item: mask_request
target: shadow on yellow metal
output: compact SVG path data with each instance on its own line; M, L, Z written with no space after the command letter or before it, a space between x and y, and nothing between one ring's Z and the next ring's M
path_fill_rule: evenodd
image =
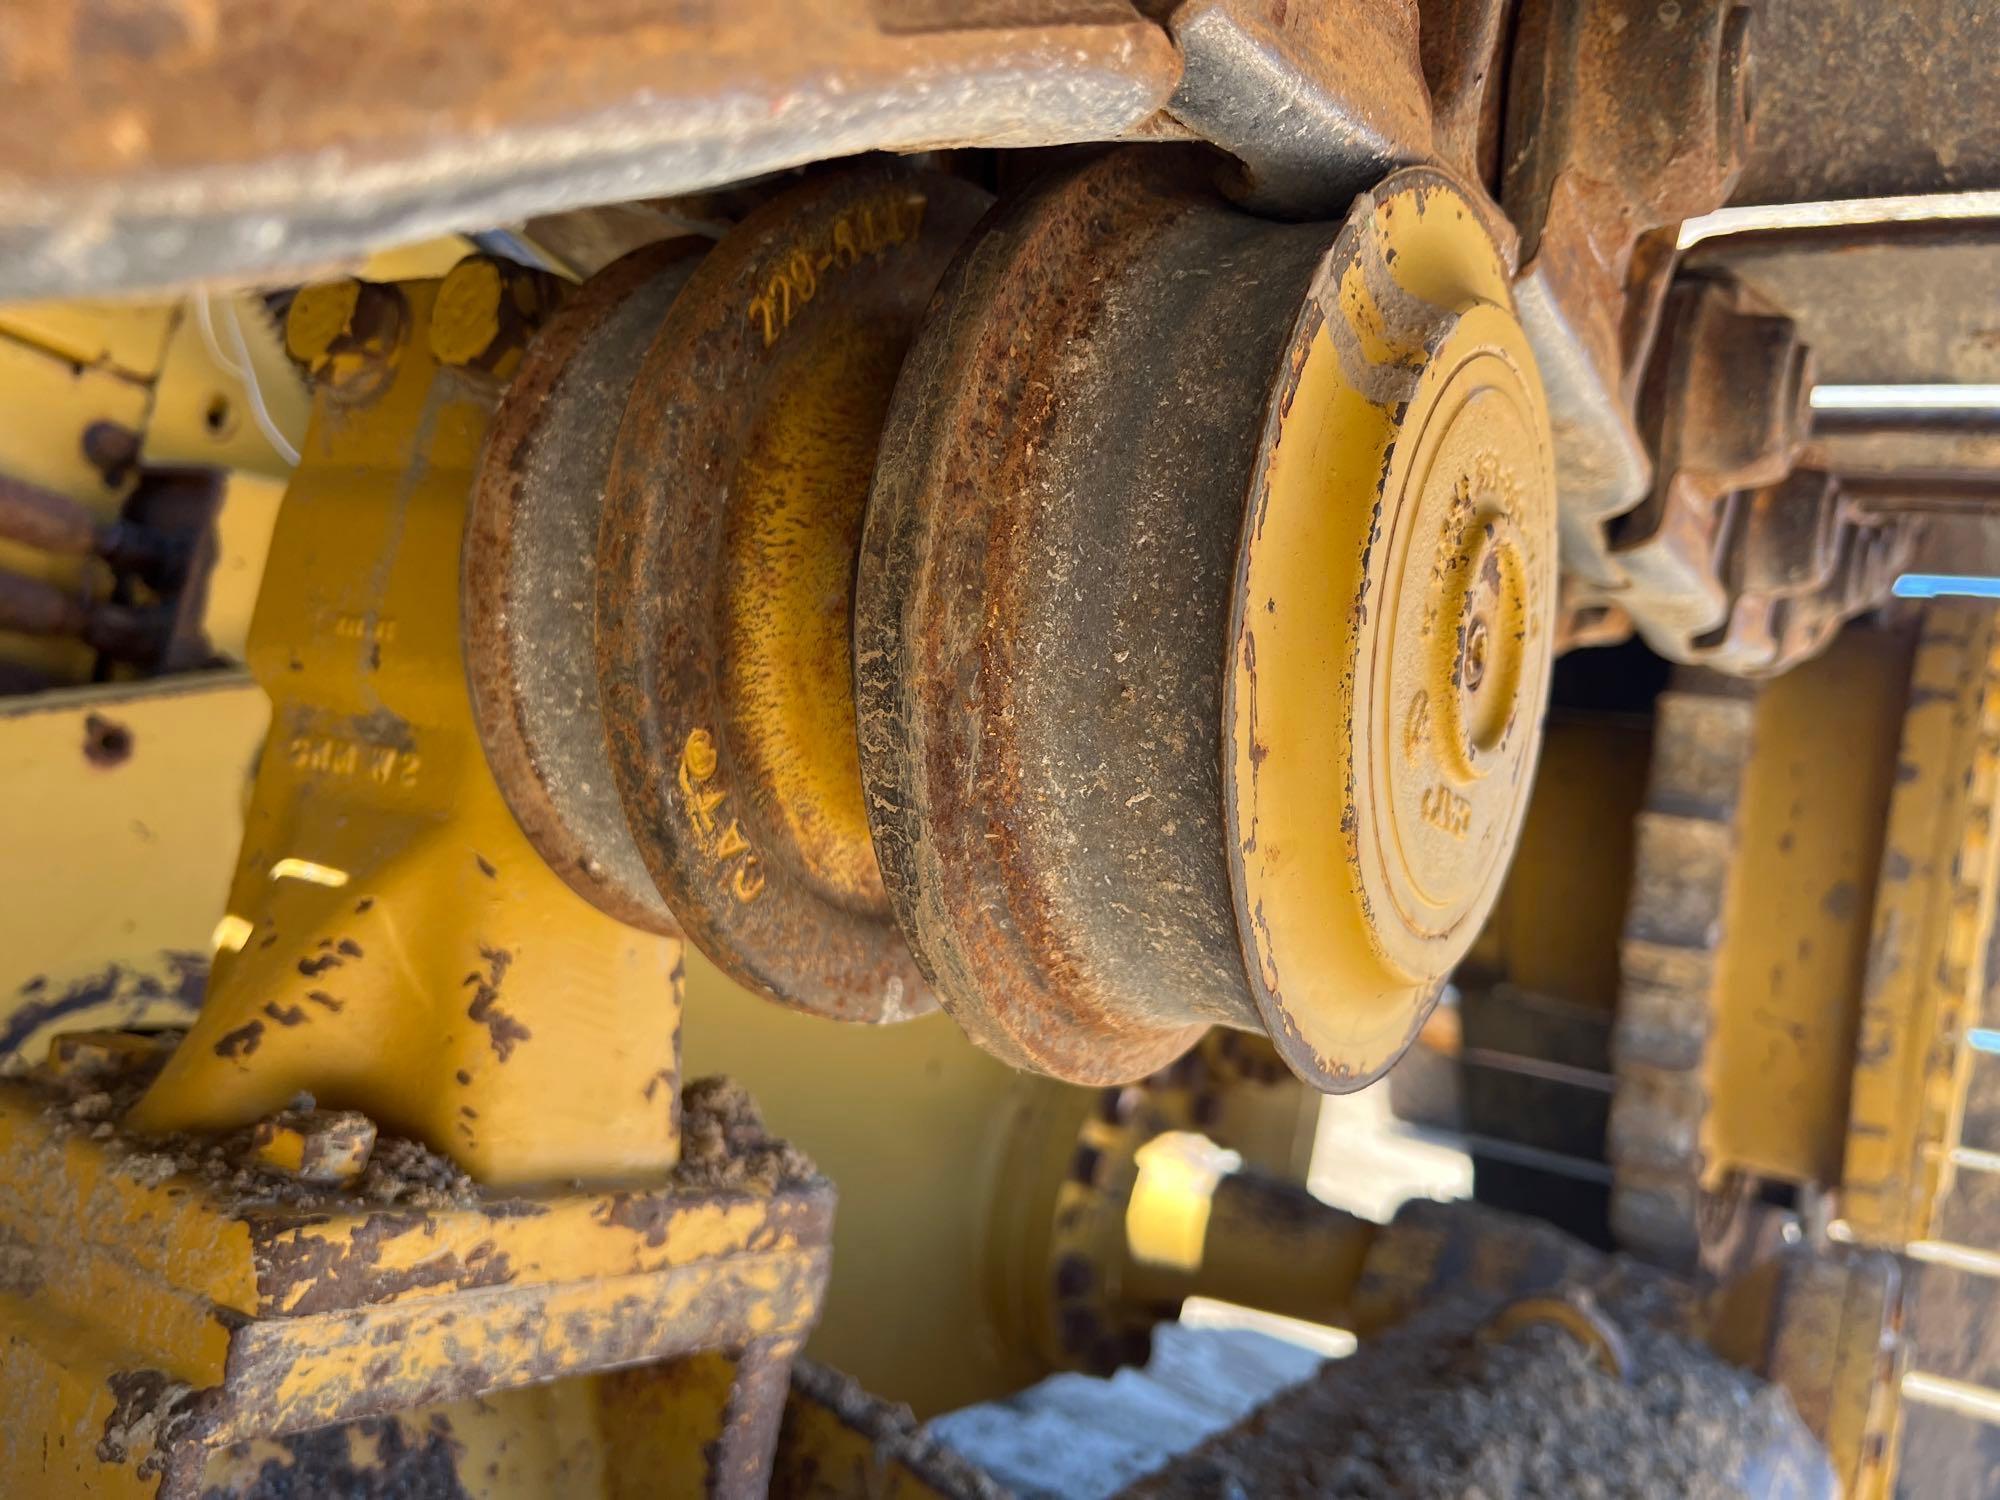
M250 645L251 668L272 701L272 731L259 772L207 1000L185 1044L127 1121L138 1132L245 1126L308 1092L323 1106L356 1109L453 1157L480 1181L513 1183L658 1172L675 1162L680 943L634 931L593 910L547 867L515 824L488 770L471 712L463 667L457 569L470 478L496 388L485 375L438 364L425 335L436 285L367 289L404 304L377 347L347 351L318 396L303 455L277 525ZM318 334L331 343L346 331L336 318ZM304 293L294 315L316 328Z
M814 1161L840 1188L842 1208L833 1232L840 1274L831 1284L810 1351L853 1376L870 1392L910 1404L923 1416L1003 1395L1037 1379L1049 1367L1020 1341L989 1301L988 1282L1008 1207L999 1202L1000 1163L1040 1100L1073 1100L1086 1109L1093 1093L1018 1073L978 1048L942 1013L883 1028L842 1026L772 1004L742 989L697 953L689 953L684 1054L690 1074L726 1073L754 1094L775 1134L812 1143Z
M1848 629L1825 654L1771 681L1759 694L1752 731L1754 747L1738 810L1738 849L1731 872L1710 1051L1704 1185L1714 1188L1731 1168L1783 1181L1832 1185L1840 1180L1850 1070L1867 958L1869 916L1897 763L1898 727L1909 682L1912 642L1906 630Z
M448 1495L466 1500L667 1500L710 1491L729 1465L732 1407L761 1368L724 1355L706 1353L663 1365L439 1404L304 1434L242 1441L212 1452L201 1475L201 1500L260 1500L274 1494L307 1494L336 1474L351 1494ZM955 1500L998 1493L993 1485L949 1449L924 1437L906 1409L875 1399L836 1371L799 1360L793 1367L767 1490L772 1500Z
M1649 729L1638 716L1565 714L1557 710L1548 717L1535 783L1518 845L1495 909L1459 972L1459 983L1507 981L1523 990L1608 1012L1615 1008L1618 991L1618 949L1632 867L1634 820L1644 798Z

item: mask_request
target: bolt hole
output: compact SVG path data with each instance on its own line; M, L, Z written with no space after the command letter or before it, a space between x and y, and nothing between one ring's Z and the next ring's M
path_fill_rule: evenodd
M212 396L204 412L204 424L211 435L218 438L226 436L234 429L236 417L234 406L225 395L218 393Z
M129 759L133 750L133 736L128 727L93 713L86 718L84 752L88 763L103 768L115 767Z

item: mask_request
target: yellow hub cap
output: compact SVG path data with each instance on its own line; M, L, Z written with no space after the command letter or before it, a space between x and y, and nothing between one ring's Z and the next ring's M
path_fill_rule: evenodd
M1330 1088L1356 1088L1382 1072L1412 1036L1491 908L1521 823L1540 739L1556 588L1555 506L1548 417L1531 354L1510 306L1506 268L1472 206L1440 175L1418 168L1390 177L1344 228L1292 340L1292 380L1272 405L1262 470L1238 555L1225 770L1234 887L1255 1000L1280 1048L1300 1073Z

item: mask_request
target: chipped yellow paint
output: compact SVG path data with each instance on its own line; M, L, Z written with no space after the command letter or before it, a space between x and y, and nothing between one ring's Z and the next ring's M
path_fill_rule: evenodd
M1908 632L1860 628L1846 631L1825 654L1768 683L1755 702L1751 754L1737 811L1737 843L1722 918L1705 1078L1709 1107L1701 1122L1704 1186L1715 1189L1732 1169L1795 1183L1837 1184L1841 1171L1851 1069L1868 943L1870 909L1895 773L1899 723L1912 645Z
M261 1165L280 1171L297 1172L303 1167L305 1154L305 1136L295 1128L279 1126L261 1134L255 1153Z
M158 1478L137 1471L152 1451L147 1443L134 1446L125 1465L100 1462L95 1451L114 1415L117 1403L108 1382L111 1375L134 1367L122 1346L106 1343L93 1327L65 1317L47 1306L10 1294L0 1294L0 1389L7 1391L7 1420L0 1424L0 1490L10 1495L88 1495L109 1500L152 1500L159 1488Z
M463 1500L648 1500L725 1492L731 1467L755 1436L741 1430L741 1363L727 1354L704 1353L656 1366L495 1394L475 1400L429 1404L379 1421L348 1424L314 1433L243 1441L210 1453L195 1492L214 1500L266 1494L274 1488L314 1494L336 1468L357 1493L447 1492ZM773 1494L866 1495L873 1500L940 1500L960 1487L935 1488L919 1480L900 1453L876 1451L875 1434L845 1424L846 1412L813 1401L794 1385L784 1411L785 1428ZM885 1406L883 1428L901 1436L895 1413ZM847 1485L847 1471L881 1482Z
M1842 1214L1857 1240L1894 1249L1934 1233L1935 1208L1948 1189L1971 1055L1965 1034L1968 1017L1983 991L1994 923L2000 844L1992 837L1995 800L2000 793L2000 616L1988 606L1956 603L1928 606L1912 673L1895 793L1889 815L1856 1045L1842 1185Z
M231 1339L219 1313L246 1314L256 1302L248 1229L190 1197L171 1198L114 1169L114 1159L83 1133L56 1138L41 1097L10 1085L0 1092L0 1237L8 1245L8 1272L0 1303L0 1388L7 1392L8 1420L0 1425L0 1493L153 1495L158 1479L137 1471L151 1451L149 1441L133 1443L124 1463L101 1463L96 1454L118 1408L113 1379L152 1370L196 1388L221 1384Z
M1467 951L1493 903L1520 827L1539 744L1555 598L1554 485L1547 414L1533 357L1512 309L1504 260L1465 199L1432 174L1392 177L1340 239L1320 297L1323 319L1294 335L1295 378L1273 419L1277 430L1239 551L1225 769L1231 832L1240 850L1236 895L1258 1006L1287 1061L1326 1088L1355 1089L1380 1073L1414 1035L1443 978Z
M637 1191L527 1200L497 1234L493 1217L474 1210L379 1216L370 1222L386 1231L370 1237L366 1257L369 1274L379 1289L370 1301L381 1306L422 1299L435 1289L424 1273L445 1266L468 1268L468 1279L477 1281L482 1265L511 1284L644 1275L709 1260L799 1248L798 1230L772 1215L768 1198L671 1200L656 1192ZM361 1219L346 1214L301 1221L251 1214L251 1223L291 1225L259 1235L266 1264L335 1265L353 1249ZM305 1273L296 1278L268 1278L258 1310L280 1315L308 1311L323 1304L330 1293L318 1277Z
M89 1137L87 1125L61 1135L44 1112L45 1099L17 1085L0 1087L0 1222L36 1269L37 1301L87 1323L115 1308L118 1335L152 1352L147 1367L163 1369L196 1385L217 1376L228 1342L212 1315L215 1307L249 1315L259 1307L248 1227L195 1195L171 1196L117 1169L118 1156Z
M405 1315L381 1309L258 1324L239 1338L246 1362L280 1370L278 1378L217 1435L224 1440L268 1429L301 1430L381 1409L374 1391L419 1392L479 1370L507 1372L497 1385L571 1377L610 1364L631 1363L633 1356L605 1350L650 1352L649 1330L701 1330L694 1346L745 1342L809 1324L814 1293L812 1280L797 1276L799 1257L748 1256L691 1271L649 1276L615 1277L538 1289L535 1296L427 1298Z
M457 570L470 478L491 408L492 383L436 365L423 332L434 286L411 284L401 350L385 383L356 380L345 395L323 391L277 526L250 644L251 668L273 703L273 733L263 756L227 912L251 927L240 951L218 953L207 1002L188 1040L130 1119L142 1131L245 1126L309 1091L322 1107L360 1109L388 1131L422 1139L489 1183L608 1177L666 1169L677 1159L676 1072L680 943L625 928L580 900L541 860L509 814L483 757L463 672ZM289 861L343 874L341 883L288 878Z
M116 1381L146 1371L204 1393L201 1443L224 1444L400 1410L439 1392L478 1394L716 1347L798 1337L813 1323L827 1271L832 1192L821 1181L762 1191L698 1192L675 1186L478 1198L458 1207L374 1207L330 1193L293 1207L264 1200L239 1205L189 1176L160 1177L141 1148L120 1135L101 1141L47 1109L48 1097L22 1084L0 1085L0 1239L8 1248L0 1294L0 1371L17 1411L35 1411L35 1423L0 1423L0 1493L37 1493L69 1458L22 1443L58 1432L94 1451L110 1419ZM106 1465L113 1481L145 1457L138 1448Z
M202 1471L197 1493L227 1496L258 1493L258 1484L281 1474L303 1494L324 1477L312 1462L319 1455L338 1450L346 1467L392 1493L395 1480L453 1472L462 1494L474 1500L586 1500L617 1495L605 1483L607 1460L620 1438L600 1421L598 1381L566 1381L401 1412L381 1423L357 1424L304 1438L255 1438L211 1452ZM399 1473L398 1459L410 1465Z

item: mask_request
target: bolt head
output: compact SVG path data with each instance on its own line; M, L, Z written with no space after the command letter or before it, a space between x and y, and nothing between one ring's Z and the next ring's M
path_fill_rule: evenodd
M310 367L318 366L331 354L337 342L346 337L361 296L360 284L349 279L338 282L302 288L293 298L286 324L286 345L293 358Z
M401 292L393 286L349 280L303 288L295 295L286 322L286 346L292 357L304 366L315 381L350 398L384 388L408 327L408 309Z
M532 333L555 302L558 290L548 277L530 269L489 256L474 256L460 262L445 276L432 309L429 334L431 353L442 365L474 369L504 378L511 376Z

